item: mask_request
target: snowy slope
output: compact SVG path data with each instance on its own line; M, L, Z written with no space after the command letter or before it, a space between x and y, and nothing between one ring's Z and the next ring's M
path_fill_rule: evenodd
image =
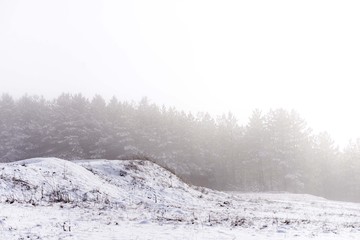
M126 161L108 160L84 160L71 162L54 158L38 158L0 165L0 239L178 239L303 239L360 239L360 204L336 202L309 195L289 194L219 192L204 188L189 186L167 170L149 161L133 160Z

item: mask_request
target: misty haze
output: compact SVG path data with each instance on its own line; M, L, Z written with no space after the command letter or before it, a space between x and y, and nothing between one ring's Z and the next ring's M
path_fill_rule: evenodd
M47 1L43 0L25 1L0 1L0 239L271 239L360 239L360 122L358 89L360 58L360 4L354 1L250 1L110 1L103 0Z

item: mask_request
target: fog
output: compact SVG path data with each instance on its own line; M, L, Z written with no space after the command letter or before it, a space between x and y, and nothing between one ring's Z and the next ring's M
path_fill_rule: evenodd
M252 1L248 3L235 1L125 1L0 1L0 91L19 96L25 93L55 97L63 92L82 93L90 97L97 93L108 99L113 96L126 100L139 100L144 96L159 104L177 107L186 111L207 111L214 115L232 111L244 124L253 109L258 108L266 111L272 108L296 109L316 131L329 131L338 144L345 146L350 138L360 137L359 115L355 109L358 101L357 84L360 74L358 69L360 52L359 17L359 3L352 1L342 3L335 1L303 1L296 3L285 1Z
M221 190L239 191L308 193L337 200L360 201L359 180L360 162L360 140L348 144L343 151L339 151L328 133L313 134L305 120L296 112L278 109L263 113L259 110L254 111L246 125L240 125L232 113L214 118L205 113L191 114L172 108L161 107L144 98L138 103L121 102L114 98L107 104L101 96L88 99L81 95L62 94L58 98L49 100L31 96L24 96L17 100L6 94L0 98L0 162L7 162L38 157L54 157L71 160L82 159L131 159L150 160L170 170L189 183Z
M178 111L191 112L195 117L198 112L209 113L213 120L224 114L232 113L239 127L246 127L255 109L259 109L264 115L281 109L289 114L294 109L306 122L314 137L326 131L335 142L334 149L338 144L341 149L348 146L348 140L360 137L360 115L358 109L359 96L357 85L360 75L360 34L358 30L360 26L360 4L356 1L302 1L298 2L280 1L164 1L15 1L0 1L0 93L8 93L13 99L20 99L24 94L44 96L48 100L55 99L63 93L81 93L84 98L91 99L98 93L108 104L113 96L122 102L135 101L133 108L144 96L157 106L175 107ZM1 118L5 120L5 113L1 112Z

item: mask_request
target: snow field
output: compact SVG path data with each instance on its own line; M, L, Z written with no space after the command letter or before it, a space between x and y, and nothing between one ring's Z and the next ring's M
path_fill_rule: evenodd
M360 204L330 201L325 199L309 195L281 193L254 193L220 192L200 187L189 186L167 170L149 161L133 160L126 161L110 160L84 160L71 162L54 158L38 158L0 165L0 239L246 239L360 239Z

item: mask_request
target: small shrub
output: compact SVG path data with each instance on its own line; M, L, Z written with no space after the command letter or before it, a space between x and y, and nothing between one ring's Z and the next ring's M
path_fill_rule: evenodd
M127 176L127 172L123 170L120 170L119 173L120 176L123 177Z
M129 170L133 170L136 171L134 172L139 171L139 167L136 165L135 164L135 163L131 161L129 164L125 165L125 169L129 171Z
M61 190L53 190L49 195L49 200L50 202L54 202L59 203L59 202L66 203L70 203L71 201L70 202L70 197L68 193L60 191Z

